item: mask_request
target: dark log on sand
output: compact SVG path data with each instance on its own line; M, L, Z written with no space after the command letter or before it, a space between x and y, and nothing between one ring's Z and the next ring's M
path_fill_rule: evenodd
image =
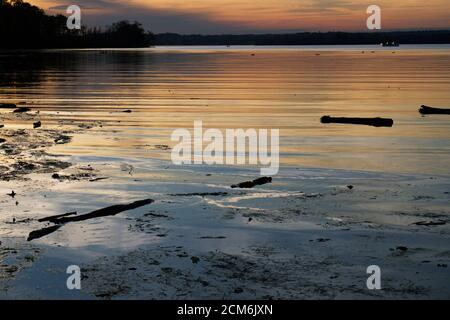
M30 232L29 237L28 235L27 241L32 241L32 240L40 238L52 233L58 230L62 225L55 225L53 226L52 226L44 228Z
M83 215L73 216L68 216L67 214L61 217L51 220L58 224L62 224L70 222L78 221L82 221L95 218L115 215L122 212L135 209L152 203L155 201L151 199L146 199L144 200L136 201L132 203L128 204L120 205L115 205L105 208L93 211L89 213Z
M90 213L82 215L72 217L63 217L55 220L55 223L59 224L64 223L78 221L82 221L95 218L115 215L122 212L135 209L152 203L155 201L152 199L146 199L144 200L136 201L130 204L120 205L116 205L94 211Z
M428 106L422 105L419 111L422 114L450 114L450 109L446 109L430 107Z
M72 138L68 136L64 135L61 135L53 141L57 144L65 144L70 142Z
M126 211L131 210L150 204L155 201L151 199L146 199L144 200L136 201L132 203L123 205L116 205L101 209L82 215L72 217L73 213L64 214L59 216L52 216L41 219L38 221L49 221L57 224L56 225L31 232L28 237L28 241L43 237L58 230L62 225L66 223L80 221L107 216L111 216Z
M446 221L440 220L438 221L422 221L414 223L415 225L422 226L434 226L445 225L446 223Z
M357 118L343 117L339 117L323 116L321 119L321 123L325 123L326 124L330 123L349 124L365 125L377 127L392 127L394 123L392 119L382 118L377 117L375 118Z
M64 217L75 215L78 213L76 212L71 212L67 213L58 215L51 216L40 219L38 219L38 222L54 222L58 219Z
M170 194L170 196L179 197L185 197L198 196L202 197L211 196L226 196L229 194L226 192L207 192L205 193L193 193L175 194Z
M31 111L31 109L27 107L20 107L16 109L12 112L15 113L25 113Z
M263 178L259 178L252 181L248 181L240 183L236 185L232 185L231 188L252 188L258 185L261 185L273 182L271 177L261 177Z

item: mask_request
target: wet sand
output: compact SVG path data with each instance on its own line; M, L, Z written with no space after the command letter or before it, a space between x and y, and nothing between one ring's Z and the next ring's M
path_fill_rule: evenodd
M52 178L52 173L33 173L2 183L2 241L1 298L50 298L127 299L131 298L174 299L235 299L384 298L449 298L450 290L447 284L450 253L448 248L450 218L448 205L450 180L444 176L398 175L338 170L284 168L272 183L252 189L232 189L231 184L257 176L258 170L200 166L180 168L164 161L141 159L126 163L127 159L110 159L86 157L68 157L69 168L57 170L61 176L85 170L106 176L107 180L74 179L62 180ZM154 198L156 203L115 216L70 223L48 236L27 243L26 238L31 231L53 224L36 221L47 216L73 211L84 213L110 205L130 202L146 197ZM65 268L71 264L81 265L83 277L81 292L65 290ZM374 263L382 268L383 291L371 291L366 288L366 268ZM438 225L417 225L418 222L443 222ZM7 195L12 189L17 193L13 198ZM47 133L43 129L42 138L47 139Z
M404 102L404 109L390 114L401 118L400 125L391 131L386 129L332 126L312 135L315 129L308 125L320 126L320 111L282 124L284 108L274 118L287 134L281 170L271 183L249 189L231 188L233 184L259 178L259 168L215 166L175 166L170 161L171 144L167 136L170 125L161 125L164 118L173 119L163 106L141 110L135 105L106 106L87 112L85 103L82 107L51 105L37 97L26 103L33 110L25 114L14 114L9 110L0 110L0 137L6 140L0 147L2 162L0 168L0 298L127 299L133 298L172 299L286 299L338 299L449 298L450 226L448 159L448 116L421 117L412 101ZM154 203L112 216L68 223L49 235L32 241L25 241L31 231L54 225L50 222L38 222L44 217L76 211L79 215L116 204L124 204L148 198L154 199ZM192 114L187 112L171 125L191 127L204 101L192 100L178 91L177 99L194 104ZM66 289L66 267L73 264L82 267L82 291ZM366 288L366 267L378 264L382 271L382 291L373 291ZM250 111L259 104L253 99L238 124L254 117L248 124L263 126L263 107L256 116ZM306 143L301 153L292 149L299 141L288 137L307 138L311 141L324 141L310 154ZM448 102L448 93L437 88L447 85L446 78L439 78L432 101ZM414 125L420 121L427 129L419 140L414 135ZM249 95L236 93L235 101L248 101ZM6 101L20 103L21 98L11 101L10 93L3 92ZM372 141L379 141L379 149L370 151ZM42 128L32 129L32 123L42 121ZM306 126L304 131L294 127L296 122ZM447 55L433 52L442 61ZM219 100L203 97L209 104ZM212 120L218 114L210 114L205 119ZM292 97L293 104L304 100ZM24 92L30 93L30 87L23 87ZM229 78L220 85L235 81ZM353 147L347 158L343 154ZM355 103L363 99L353 96ZM358 115L375 112L366 110ZM394 100L402 96L396 92ZM121 112L132 108L132 113Z

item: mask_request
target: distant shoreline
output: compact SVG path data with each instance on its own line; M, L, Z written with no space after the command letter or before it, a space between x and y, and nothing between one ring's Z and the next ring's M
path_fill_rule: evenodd
M384 47L378 44L365 44L341 45L337 44L333 45L219 45L174 45L154 45L146 47L90 47L68 48L55 48L7 49L0 48L0 54L8 54L14 52L28 53L43 52L55 52L98 51L105 53L112 51L144 51L152 49L159 50L194 50L228 50L232 51L241 50L293 50L316 51L384 51L389 52L394 51L413 50L450 50L450 44L444 44L440 43L434 44L403 44L398 47Z
M375 45L394 41L400 44L450 44L450 30L437 30L433 31L403 31L381 32L308 32L281 34L245 34L235 35L231 34L217 35L208 35L196 34L184 35L173 33L165 33L155 34L155 46L166 45L222 45L226 46L247 45L261 46L296 45Z

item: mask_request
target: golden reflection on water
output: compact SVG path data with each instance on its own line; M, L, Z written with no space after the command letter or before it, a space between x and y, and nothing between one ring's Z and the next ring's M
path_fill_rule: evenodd
M417 110L421 104L450 108L450 50L369 50L321 51L280 49L266 50L243 49L239 50L168 50L154 49L130 51L55 51L15 57L17 64L3 68L0 89L1 100L15 102L24 101L39 109L45 128L66 124L75 119L87 122L101 121L104 126L91 129L88 135L77 136L71 144L59 147L55 151L62 153L102 156L170 158L170 151L149 150L148 146L165 144L174 146L169 137L175 128L192 128L194 120L202 120L205 128L280 128L281 164L302 167L318 167L426 173L449 173L449 148L450 116L434 116L422 117ZM373 117L378 116L394 118L394 128L377 128L347 125L322 125L319 118L324 115ZM0 56L0 63L8 59L4 56ZM30 126L25 120L18 125ZM131 108L132 113L120 112Z

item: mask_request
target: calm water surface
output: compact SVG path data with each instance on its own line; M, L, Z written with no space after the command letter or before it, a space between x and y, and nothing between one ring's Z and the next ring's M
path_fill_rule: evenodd
M194 120L202 120L205 127L220 128L280 128L281 164L298 167L339 168L360 170L444 174L449 172L450 136L450 116L421 116L417 111L421 104L450 108L450 46L406 46L398 48L362 47L320 47L164 47L134 50L72 50L0 53L0 102L26 102L39 110L45 127L57 126L78 118L88 122L102 121L104 127L91 129L92 134L78 137L72 144L58 150L63 153L83 155L102 156L170 158L170 151L150 150L145 146L165 144L173 146L169 136L175 128L192 128ZM394 118L394 128L377 128L347 125L322 125L319 118L324 115L373 117L378 116ZM45 119L48 114L57 115L57 121L53 118ZM134 113L122 113L129 108Z

